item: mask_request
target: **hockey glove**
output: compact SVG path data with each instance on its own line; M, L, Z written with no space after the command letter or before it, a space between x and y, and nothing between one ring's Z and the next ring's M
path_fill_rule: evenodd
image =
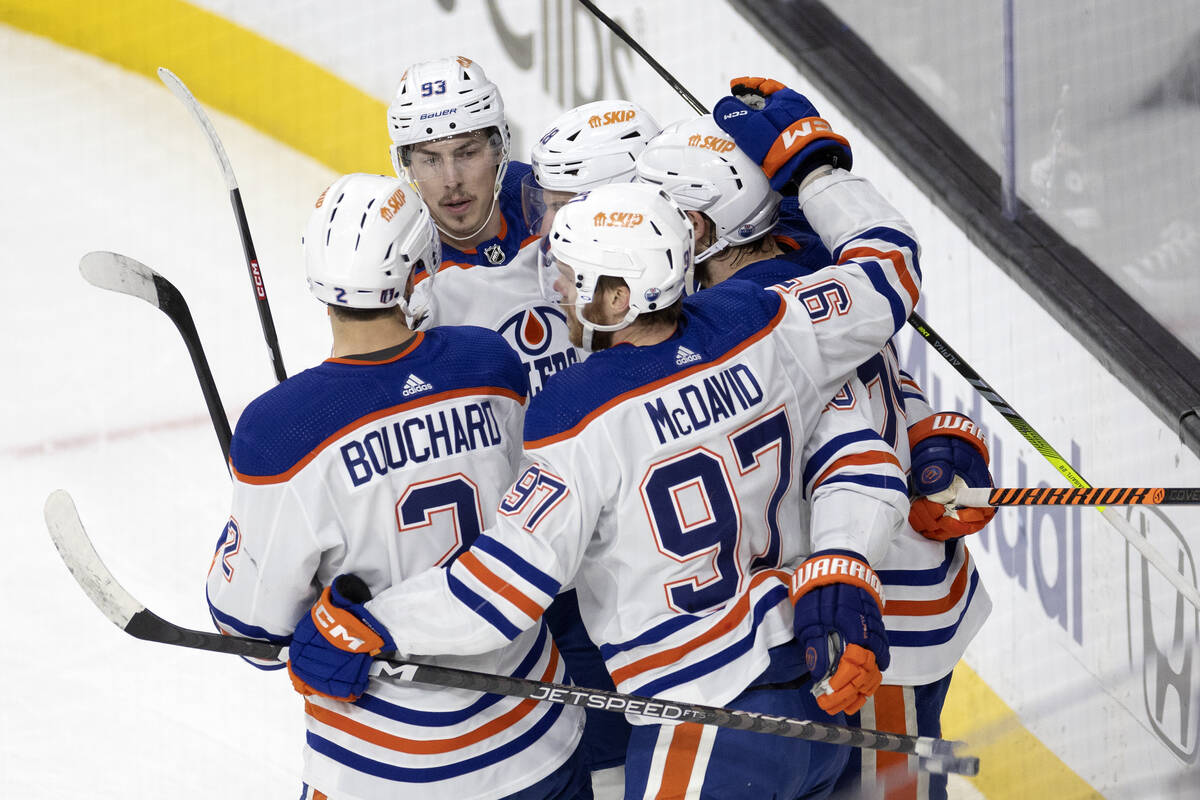
M931 539L942 541L974 533L986 525L995 514L995 507L954 507L954 498L959 488L966 487L977 488L994 486L988 467L989 455L982 430L966 416L955 413L938 413L924 419L909 428L911 463L910 491L914 498L911 503L909 521L914 530Z
M774 80L755 77L741 77L731 81L732 96L720 99L712 113L719 127L731 136L739 147L761 166L774 190L785 193L793 183L798 185L816 166L828 165L850 170L853 156L848 141L834 132L808 99Z
M813 691L821 708L832 715L842 711L855 714L878 688L890 660L888 641L881 614L883 602L881 581L861 555L849 550L822 550L810 556L792 576L791 598L795 607L793 625L796 638L804 649L806 664L815 683Z
M357 699L367 689L369 668L375 654L396 649L394 642L384 627L362 605L372 596L365 582L355 574L339 575L323 592L308 614L304 615L297 624L289 649L288 669L295 690L303 695L317 694L334 699L350 702Z

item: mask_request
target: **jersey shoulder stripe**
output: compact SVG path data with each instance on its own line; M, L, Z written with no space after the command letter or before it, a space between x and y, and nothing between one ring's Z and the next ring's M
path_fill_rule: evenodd
M814 480L809 493L827 481L835 482L848 480L850 476L846 474L836 474L840 470L852 467L871 467L879 465L891 465L903 475L903 470L894 453L884 450L875 450L866 452L854 453L836 459ZM883 480L882 488L890 488L907 495L907 488L903 482L891 475L871 475ZM855 475L856 478L867 477L863 475Z
M497 559L528 583L550 597L556 596L561 586L552 578L536 568L527 561L492 537L485 533L480 535L473 544L475 548Z
M525 447L533 449L572 437L610 408L733 358L769 334L782 320L787 307L779 296L747 282L729 281L684 300L679 332L664 342L652 346L633 348L626 345L592 354L588 359L555 376L531 402L525 421ZM677 358L682 347L691 352L688 359Z
M423 335L417 346L385 362L366 362L349 359L332 359L289 378L252 402L243 413L231 443L231 460L235 478L250 483L276 483L290 478L326 447L350 431L387 416L450 399L476 395L505 397L524 405L528 392L526 372L517 356L499 334L484 328L437 328Z
M458 600L477 614L498 630L510 641L516 639L522 631L510 622L498 608L468 587L465 583L454 576L451 572L447 571L446 576L449 590Z

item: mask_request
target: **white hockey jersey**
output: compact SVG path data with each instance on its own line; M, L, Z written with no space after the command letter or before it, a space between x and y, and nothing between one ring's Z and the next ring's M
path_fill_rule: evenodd
M532 395L538 393L550 376L582 360L587 355L570 344L565 313L543 297L537 274L536 245L539 237L530 233L523 220L520 201L520 179L530 171L527 164L511 161L498 202L501 218L501 230L497 237L466 251L444 246L442 264L431 282L423 273L417 276L414 292L429 305L429 315L421 326L472 325L498 331L518 355L525 367Z
M905 524L876 570L888 599L883 614L893 661L883 675L884 683L915 686L933 683L951 672L992 610L992 602L967 548L967 539L952 539L944 542L928 539ZM872 388L870 400L874 418L889 426L891 420L899 419L896 451L907 473L910 468L907 428L934 413L913 378L899 369L894 348L890 346L874 360L863 365L859 373ZM892 408L879 410L880 399Z
M811 550L834 546L866 547L845 526L832 533L802 524L797 500L802 450L828 401L859 364L878 351L906 320L918 296L917 247L906 222L866 183L839 171L806 187L806 211L840 265L766 291L735 280L687 300L679 331L667 341L650 347L615 346L558 377L531 404L525 428L525 470L501 502L497 523L446 570L427 571L377 596L368 607L387 626L402 653L468 653L486 650L520 635L550 603L559 587L573 580L585 621L620 691L718 705L735 697L768 666L768 649L792 639L789 573ZM878 496L903 508L895 485Z
M918 686L937 681L951 671L991 611L991 602L963 540L940 542L925 538L907 525L907 518L880 560L867 554L883 585L886 601L883 619L888 634L891 662L884 674L885 684ZM918 384L900 370L895 346L891 343L857 369L858 385L851 381L830 405L827 415L847 416L847 408L855 411L837 424L829 423L815 436L860 437L868 434L851 430L865 416L867 430L874 430L898 459L907 477L911 458L906 429L932 413ZM783 227L793 252L741 268L734 279L752 281L763 286L807 274L827 263L828 255L811 234L803 217L786 216ZM880 473L874 480L889 481L889 473Z
M296 623L336 575L350 571L362 577L376 594L412 575L452 560L494 521L494 509L517 469L526 392L524 373L515 356L494 332L473 328L445 328L423 333L398 353L371 354L385 361L332 358L283 382L250 405L240 419L230 452L235 477L232 515L215 554L207 585L213 619L226 631L285 643ZM452 799L503 797L535 782L563 764L577 745L584 719L582 710L468 691L398 683L372 678L366 693L352 704L315 696L306 697L305 782L333 797L366 800L411 796ZM430 658L430 663L541 680L563 681L564 667L545 627L537 625L477 656ZM425 609L434 624L440 610Z

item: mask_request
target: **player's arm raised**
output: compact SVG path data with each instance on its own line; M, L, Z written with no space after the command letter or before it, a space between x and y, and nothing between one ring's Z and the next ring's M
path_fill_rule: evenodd
M804 309L810 318L830 383L818 378L818 388L834 393L851 369L878 351L905 323L918 301L920 288L919 247L910 223L866 180L847 171L853 159L848 141L834 132L808 99L777 82L759 78L740 78L732 81L733 94L717 102L713 117L741 148L760 164L776 190L787 191L798 185L800 209L834 257L833 266L774 287Z

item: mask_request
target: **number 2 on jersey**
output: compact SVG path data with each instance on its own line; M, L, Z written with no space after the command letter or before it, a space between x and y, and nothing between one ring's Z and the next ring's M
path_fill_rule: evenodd
M437 514L448 514L452 533L446 538L446 551L434 562L439 566L469 547L481 533L481 513L477 486L464 475L456 474L410 485L397 503L395 511L399 533L404 534L433 527Z

